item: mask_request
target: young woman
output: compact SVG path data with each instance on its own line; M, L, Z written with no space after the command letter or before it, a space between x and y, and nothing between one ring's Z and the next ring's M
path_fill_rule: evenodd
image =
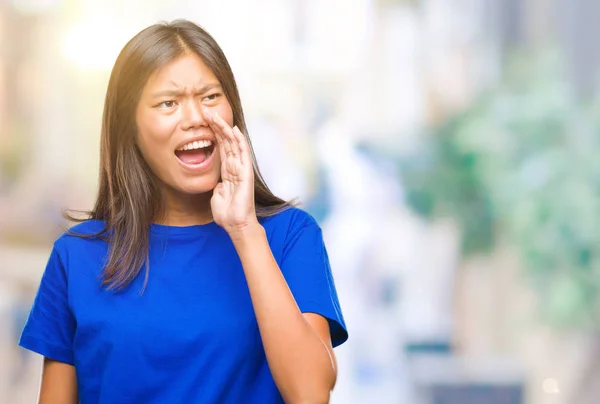
M319 225L308 214L273 195L262 180L247 134L240 99L232 71L221 49L210 35L192 22L182 20L148 27L133 38L120 53L109 80L102 123L99 194L88 219L76 225L55 242L32 309L19 344L44 356L40 403L169 403L326 403L336 380L336 362L333 348L348 339Z

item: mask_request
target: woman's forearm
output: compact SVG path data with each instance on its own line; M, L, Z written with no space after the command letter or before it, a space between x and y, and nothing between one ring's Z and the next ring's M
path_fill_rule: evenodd
M336 371L326 344L300 311L281 271L273 256L263 227L257 223L234 234L230 234L244 270L269 367L276 384L286 402L295 403L313 403L328 402L330 392L335 383Z

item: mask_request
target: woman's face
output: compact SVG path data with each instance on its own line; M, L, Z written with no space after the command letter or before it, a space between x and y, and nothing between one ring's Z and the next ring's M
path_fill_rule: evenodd
M153 73L144 88L136 112L136 120L138 131L138 143L144 158L153 172L166 187L166 191L175 191L186 194L201 194L213 190L219 180L221 165L219 152L214 135L206 119L206 112L217 113L231 126L233 126L233 112L219 81L198 55L191 53L186 53Z

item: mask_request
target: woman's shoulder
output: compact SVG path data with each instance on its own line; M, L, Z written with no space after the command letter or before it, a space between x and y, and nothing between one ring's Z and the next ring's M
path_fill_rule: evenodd
M314 226L319 227L318 223L311 214L301 208L292 206L293 207L288 207L273 215L267 217L262 220L263 226L274 228L285 229L287 233L292 233L302 229L303 228L309 226Z
M83 221L76 224L67 229L64 233L63 236L67 237L72 236L90 236L95 235L102 232L106 229L106 224L103 220L89 219L84 221Z
M106 229L106 225L104 221L94 219L90 219L78 223L68 228L59 236L55 242L55 245L65 245L67 246L71 244L76 243L81 240L101 240L104 232Z

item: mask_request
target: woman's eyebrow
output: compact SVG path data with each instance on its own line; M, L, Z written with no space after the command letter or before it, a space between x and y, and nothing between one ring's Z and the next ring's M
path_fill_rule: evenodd
M176 97L180 96L185 95L187 91L185 89L178 88L174 89L161 90L153 94L152 98L172 97ZM217 83L211 83L203 86L197 90L194 91L195 94L202 94L216 88L221 88L221 85Z

